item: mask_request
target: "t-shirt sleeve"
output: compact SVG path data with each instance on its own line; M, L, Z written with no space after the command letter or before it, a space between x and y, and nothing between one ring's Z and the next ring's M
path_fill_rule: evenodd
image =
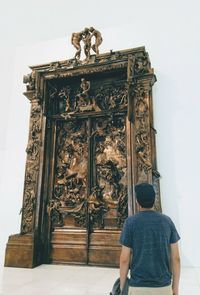
M171 229L170 244L172 244L178 242L180 239L180 237L173 222L171 222Z
M132 248L132 242L133 238L131 232L131 227L129 222L129 218L128 220L127 218L124 224L122 232L120 237L120 241L121 245L131 248Z

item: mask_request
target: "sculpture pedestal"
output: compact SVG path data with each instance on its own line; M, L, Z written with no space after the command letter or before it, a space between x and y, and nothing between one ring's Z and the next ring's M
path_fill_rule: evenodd
M18 234L14 235L11 235L8 240L7 246L6 247L5 266L14 267L34 268L35 267L41 264L39 260L40 260L38 256L39 256L36 250L36 245L35 241L34 234L29 234L23 235Z

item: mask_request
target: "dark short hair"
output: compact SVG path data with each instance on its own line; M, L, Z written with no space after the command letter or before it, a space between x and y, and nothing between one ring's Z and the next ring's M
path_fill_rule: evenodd
M152 185L148 183L141 183L136 185L135 184L135 189L136 197L137 201L141 207L146 208L152 208L154 204L155 200L155 191Z

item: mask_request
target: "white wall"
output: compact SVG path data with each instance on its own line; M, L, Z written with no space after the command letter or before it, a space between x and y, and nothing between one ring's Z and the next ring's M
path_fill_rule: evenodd
M187 1L175 0L162 1L158 0L146 1L127 0L121 1L89 1L78 1L74 4L67 1L56 1L54 11L51 4L49 12L47 6L31 6L33 16L37 9L41 9L45 14L41 13L40 32L38 22L28 24L25 19L21 18L20 31L16 29L15 42L8 42L1 50L2 63L1 80L1 97L0 120L1 131L0 154L1 167L0 184L1 209L0 220L1 229L0 242L1 249L0 254L3 262L6 241L9 235L19 232L20 224L20 218L18 214L22 205L25 158L25 152L28 136L29 102L21 93L26 89L22 82L23 74L29 73L28 65L36 64L72 58L74 51L70 43L70 35L72 31L78 31L87 26L93 25L100 29L103 35L104 41L101 47L101 52L137 47L145 45L148 52L158 80L154 87L154 119L157 132L157 153L158 167L161 174L161 191L163 211L173 219L181 235L181 246L183 265L196 266L200 267L200 237L197 232L200 225L199 212L200 205L198 185L200 161L198 154L200 147L200 141L197 130L199 119L200 102L198 74L200 66L200 36L199 31L200 27L199 8L198 1L193 0ZM18 14L24 12L25 7L21 5L21 10L16 10ZM65 8L66 14L65 22L63 20L63 12ZM32 35L35 43L30 45ZM75 5L79 7L79 11L77 15ZM66 36L63 32L63 23L65 27ZM52 40L48 40L50 35L52 31Z

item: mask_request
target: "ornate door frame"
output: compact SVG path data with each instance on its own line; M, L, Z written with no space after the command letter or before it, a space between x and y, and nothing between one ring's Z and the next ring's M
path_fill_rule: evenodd
M133 214L137 211L133 187L137 182L148 182L154 185L156 192L156 201L155 206L156 210L161 210L159 183L159 173L157 170L155 140L155 131L153 121L152 87L156 79L155 75L150 63L148 55L144 47L130 49L116 52L112 52L93 57L88 64L84 65L77 63L74 59L31 67L32 71L29 75L25 76L24 81L27 85L27 91L23 94L31 101L30 126L28 145L26 150L27 155L22 213L21 231L20 234L10 236L7 246L5 266L12 266L33 267L49 259L43 259L46 238L45 234L46 226L45 224L46 208L48 204L48 198L44 191L47 181L47 176L44 172L49 160L44 160L44 154L50 140L50 138L45 139L52 122L48 117L49 102L46 98L48 82L56 79L79 78L87 76L94 77L97 75L107 75L108 72L115 76L122 72L126 73L127 97L127 104L126 108L127 114L126 126L127 142L127 151L128 211L129 215ZM18 259L13 258L18 251Z

